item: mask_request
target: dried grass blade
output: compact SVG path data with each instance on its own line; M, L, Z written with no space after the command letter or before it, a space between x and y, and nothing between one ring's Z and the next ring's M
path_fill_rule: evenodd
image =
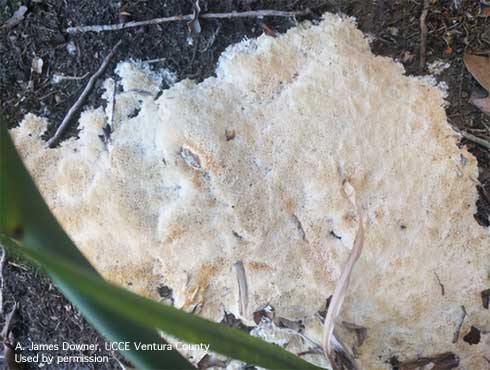
M361 209L357 201L355 190L347 180L344 183L344 192L350 201L356 209L359 220L359 225L354 244L349 256L346 264L343 269L340 277L338 281L328 309L324 324L323 347L325 354L330 361L332 366L336 369L336 362L334 361L332 349L332 338L336 320L340 312L349 284L352 271L356 262L361 254L364 243L364 228Z

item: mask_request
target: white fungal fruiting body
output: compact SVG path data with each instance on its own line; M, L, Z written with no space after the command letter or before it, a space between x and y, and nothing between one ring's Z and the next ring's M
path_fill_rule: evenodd
M464 305L468 313L461 331L464 335L471 325L490 331L490 313L482 307L480 292L490 286L488 272L490 267L489 232L475 223L477 163L472 155L456 146L458 139L447 123L441 91L418 79L404 76L403 68L388 58L373 56L364 37L351 21L327 14L319 25L304 24L276 38L264 36L227 48L220 60L216 76L201 82L181 81L154 100L160 78L148 73L144 84L134 64L119 66L124 91L118 94L112 120L112 80L107 81L108 108L84 111L80 121L80 138L65 141L60 148L45 150L39 137L47 123L31 114L11 134L53 212L79 247L105 276L155 298L158 284L172 287L176 305L218 321L226 310L239 315L240 306L235 264L241 260L247 277L248 303L242 318L251 323L252 312L270 303L281 317L306 320L308 335L319 343L322 335L315 315L332 292L353 243L358 223L356 212L341 188L344 178L354 187L365 218L365 247L355 269L340 318L368 328L368 338L359 349L360 361L365 369L390 369L386 361L392 356L404 359L451 351L461 357L462 368L484 369L483 353L489 353L490 335L483 335L479 344L471 346L460 338L456 344L451 343ZM107 145L98 138L106 122L113 122L113 132ZM435 273L446 290L443 296ZM128 118L138 108L137 116Z

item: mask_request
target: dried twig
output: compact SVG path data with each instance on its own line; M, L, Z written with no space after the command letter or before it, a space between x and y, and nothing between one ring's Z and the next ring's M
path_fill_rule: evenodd
M161 57L163 58L158 58L146 60L142 61L142 63L148 64L152 64L166 61L167 58L165 58Z
M453 337L452 343L454 344L458 341L463 323L467 315L467 312L464 306L461 306L462 312L462 314L459 322L455 330Z
M118 83L115 79L113 89L112 99L111 103L112 105L111 109L110 126L109 130L115 129L114 128L114 122L115 110L116 98ZM109 137L105 137L105 139L109 139Z
M441 295L444 296L445 294L445 287L442 283L438 274L434 270L434 274L440 287L441 291Z
M332 349L332 338L336 319L340 312L341 307L345 297L350 280L350 277L355 264L359 257L362 251L364 242L364 229L361 208L357 201L355 190L348 181L344 181L344 191L352 204L356 209L359 220L359 226L352 250L351 251L346 264L343 269L340 277L338 281L328 309L324 324L323 343L323 349L335 370L337 367L333 354Z
M464 131L461 131L461 135L468 140L480 145L488 149L490 149L490 141L483 139L471 134Z
M66 80L70 81L77 80L82 80L89 76L89 72L88 72L81 76L67 76L59 74L54 74L52 77L51 81L56 84Z
M239 297L240 315L245 315L247 311L248 303L248 287L246 275L244 266L242 262L238 260L238 262L234 264L235 269L236 273L239 291Z
M11 261L8 261L8 263L9 265L22 270L24 271L28 271L28 270L25 266L15 263Z
M186 15L181 15L150 19L152 20L138 21L134 21L123 23L107 25L98 25L86 26L70 27L66 29L66 33L100 32L109 31L116 31L131 28L177 21L192 21L194 18L194 14L188 14ZM198 18L205 19L224 19L250 17L288 17L301 16L309 14L311 10L307 9L306 10L296 11L261 10L255 11L220 13L208 13L200 14Z
M447 352L428 357L422 357L412 360L402 362L396 361L393 367L402 370L428 369L437 370L449 370L454 369L458 367L460 362L460 358L452 352Z
M70 109L60 125L57 129L53 137L47 142L46 147L52 147L58 141L66 128L76 113L80 110L88 95L89 94L98 78L102 75L118 48L121 44L123 40L119 40L108 55L105 58L99 68L90 78L87 84L79 97L75 103Z
M426 62L427 42L428 28L426 23L426 19L428 15L430 6L430 0L424 0L423 9L420 18L420 24L421 38L420 42L419 61L419 69L421 73L424 70Z
M0 335L4 342L8 340L10 332L19 319L18 315L19 307L19 303L15 303L11 310L6 316L4 325L0 333Z
M190 33L197 34L201 33L201 26L199 22L199 16L201 12L200 3L199 5L199 0L194 0L193 3L193 15L192 19L187 23Z

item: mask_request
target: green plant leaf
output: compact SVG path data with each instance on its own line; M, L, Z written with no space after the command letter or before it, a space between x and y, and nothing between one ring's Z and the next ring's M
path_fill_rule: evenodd
M35 261L43 267L65 295L75 304L88 320L110 340L147 343L166 343L157 333L155 327L166 333L191 343L203 343L211 345L211 350L249 363L272 369L317 369L319 368L292 354L278 346L265 342L236 329L220 325L172 307L166 306L137 295L107 282L100 276L79 251L54 218L36 188L17 153L5 127L0 123L0 242L9 249ZM138 351L134 350L122 353L140 369L173 369L192 368L191 364L175 351Z

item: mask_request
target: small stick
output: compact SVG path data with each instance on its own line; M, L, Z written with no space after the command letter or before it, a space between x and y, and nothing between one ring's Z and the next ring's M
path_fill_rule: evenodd
M54 74L52 77L52 82L55 83L60 83L61 81L68 80L82 80L86 78L89 74L89 71L82 76L67 76L59 74Z
M121 44L123 40L119 40L108 55L105 58L99 68L90 78L87 84L79 97L75 103L68 112L52 138L47 141L46 147L52 148L60 138L66 128L72 119L75 114L79 111L87 97L90 92L95 84L96 80L101 76L107 67L112 58Z
M115 79L114 81L114 85L113 89L112 102L111 116L110 123L110 130L113 130L114 128L114 122L115 108L116 96L118 83ZM107 140L107 137L106 138Z
M86 26L70 27L66 29L66 32L72 34L76 33L93 32L116 31L131 28L177 21L192 21L194 17L194 14L189 14L185 15L181 15L150 19L152 20L138 21L134 21L123 23L107 25L98 25ZM226 19L233 18L256 17L290 17L306 15L310 13L309 9L299 11L289 11L267 10L221 13L208 13L200 14L199 18L206 19Z
M483 139L469 133L462 131L461 130L461 135L468 140L480 145L488 149L490 149L490 141Z
M248 287L245 270L244 266L241 260L234 264L236 273L239 291L239 297L240 315L244 316L247 312L248 300Z
M337 370L338 367L333 356L332 349L332 341L334 334L335 321L340 312L350 281L350 277L355 264L360 256L364 245L364 228L361 208L357 199L355 190L348 181L344 181L344 191L350 202L356 209L359 220L359 224L353 247L349 255L347 262L342 270L341 275L336 285L335 290L329 305L324 323L323 342L323 347L325 354L330 361L334 369Z
M10 261L8 261L8 264L11 266L15 267L24 271L28 271L28 269L27 268L23 266Z
M426 58L427 40L428 30L426 22L426 19L428 15L430 6L430 0L424 0L424 4L422 12L420 18L420 24L421 36L419 56L419 69L421 73L424 70L426 62Z
M461 306L462 312L461 318L455 330L453 337L452 343L454 344L458 342L458 341L462 326L466 316L467 316L467 312L464 306L463 305Z
M167 58L161 57L163 58L158 58L146 60L141 63L150 64L157 63L161 62L166 61Z

